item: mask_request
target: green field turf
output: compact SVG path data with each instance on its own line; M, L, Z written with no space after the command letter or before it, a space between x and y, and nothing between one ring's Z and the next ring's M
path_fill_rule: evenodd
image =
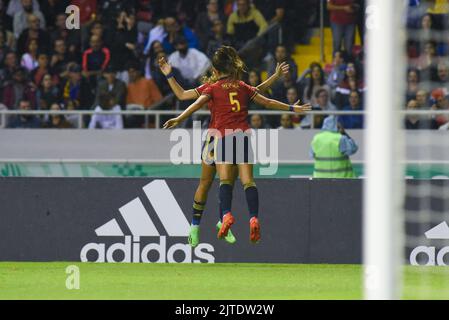
M50 263L26 263L4 262L0 264L0 299L181 299L215 299L219 300L246 299L362 299L362 267L358 265L311 265L289 264L106 264L58 262ZM438 267L414 269L407 267L405 275L406 282L405 291L405 298L418 298L449 299L449 280L447 268ZM70 290L66 289L66 267L72 264L80 268L80 290ZM432 289L424 292L422 288Z

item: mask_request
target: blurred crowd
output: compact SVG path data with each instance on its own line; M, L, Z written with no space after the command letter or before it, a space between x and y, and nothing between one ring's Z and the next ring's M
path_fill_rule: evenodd
M278 62L288 62L291 72L275 83L266 95L291 104L296 102L311 103L314 110L343 110L360 111L364 109L364 93L366 89L363 79L364 59L363 45L365 0L326 0L326 23L332 28L333 58L330 64L311 63L307 70L299 70L292 55L298 43L306 43L311 30L319 19L319 0L286 1L282 0L0 0L0 109L21 110L92 110L96 112L107 110L168 110L184 108L189 104L170 98L171 90L156 61L164 56L172 66L176 79L186 90L200 85L202 76L210 71L212 53L223 44L236 47L247 65L247 73L244 80L255 87L262 82L262 73L272 75ZM407 109L449 109L447 85L449 44L447 30L448 1L432 0L426 1L410 0L408 19L409 37L407 44L409 67L407 78ZM56 116L12 116L7 119L7 126L13 128L142 128L155 126L155 117L146 122L143 116L95 115L80 118L76 115ZM325 116L264 116L255 113L249 120L253 128L307 129L320 127ZM406 119L407 128L439 128L448 123L446 117L426 118L411 116ZM344 127L350 129L363 128L363 115L346 115L339 118ZM72 4L79 8L80 26L74 29L68 28L67 21L74 22L65 9ZM355 33L360 34L361 44L355 45ZM251 103L250 110L259 110L259 106Z

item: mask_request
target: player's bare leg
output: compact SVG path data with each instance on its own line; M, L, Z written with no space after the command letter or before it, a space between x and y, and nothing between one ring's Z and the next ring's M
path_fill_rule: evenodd
M188 239L189 244L193 247L195 247L199 244L200 240L200 231L199 227L204 208L207 201L208 193L211 187L216 174L216 170L215 166L207 164L202 161L202 167L200 181L195 193L194 197L193 212L193 217ZM229 243L232 244L236 242L236 238L230 230L224 240ZM238 169L236 166L233 171L234 175L232 181L233 184L238 174ZM221 220L219 220L217 224L217 229L221 229Z

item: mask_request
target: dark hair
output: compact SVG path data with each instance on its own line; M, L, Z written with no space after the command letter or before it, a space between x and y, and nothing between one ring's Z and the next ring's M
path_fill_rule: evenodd
M246 72L244 63L239 56L237 52L233 47L227 46L221 46L214 54L212 58L212 66L219 72L224 74L228 74L233 80L237 80L241 79L243 72Z
M312 62L309 67L311 72L312 72L314 68L319 68L320 72L320 86L324 85L324 80L325 82L324 76L324 72L320 64L316 62ZM306 94L307 99L311 99L313 93L313 89L314 85L312 77L310 77L309 85Z
M339 53L344 62L348 62L348 58L349 60L347 52L344 50L336 50L333 56L334 58L338 52Z
M328 90L327 90L323 88L322 88L318 90L317 91L315 94L315 98L318 98L321 93L326 92L328 94L329 94Z
M99 102L101 107L109 107L112 100L115 102L115 95L110 92L105 92L107 93L102 93L99 98Z
M140 62L136 60L129 60L126 64L126 70L133 69L134 69L142 73L142 70Z

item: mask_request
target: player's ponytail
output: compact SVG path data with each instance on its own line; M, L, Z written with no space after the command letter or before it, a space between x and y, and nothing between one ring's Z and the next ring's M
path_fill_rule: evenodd
M223 74L228 74L232 80L241 80L242 75L245 71L245 65L234 48L229 46L221 46L214 54L212 60L212 64L214 68L218 71Z

